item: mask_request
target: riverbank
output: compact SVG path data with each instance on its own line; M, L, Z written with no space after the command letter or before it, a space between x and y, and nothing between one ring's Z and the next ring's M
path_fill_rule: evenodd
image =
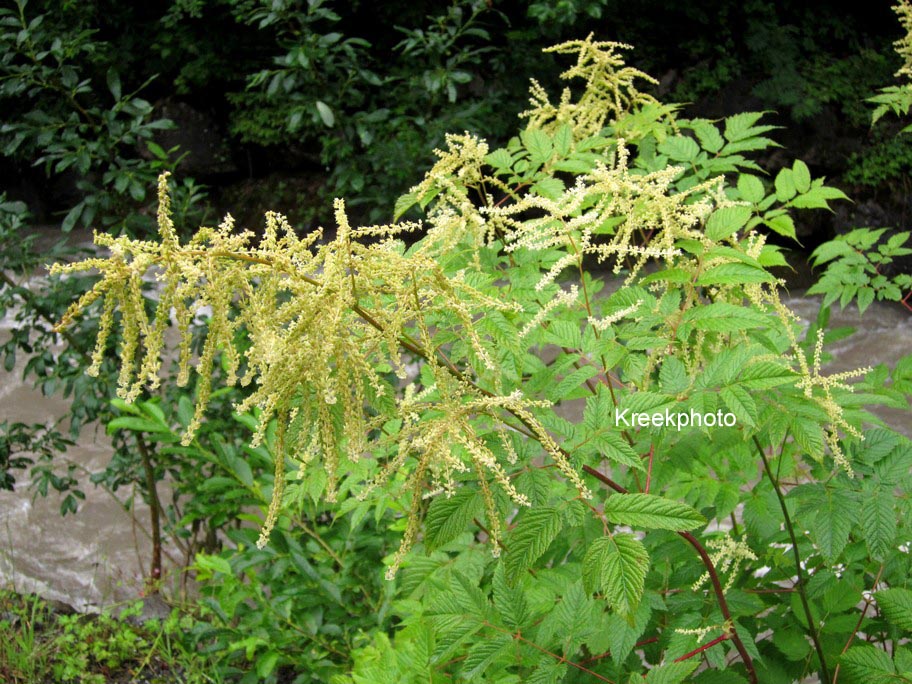
M100 613L81 614L66 603L45 600L35 595L0 590L0 681L10 684L45 684L49 682L91 684L201 684L221 681L207 656L200 653L194 642L195 626L202 624L177 609L168 609L162 617L142 617L150 613L145 603L155 604L154 612L160 611L159 599L141 600L111 606Z

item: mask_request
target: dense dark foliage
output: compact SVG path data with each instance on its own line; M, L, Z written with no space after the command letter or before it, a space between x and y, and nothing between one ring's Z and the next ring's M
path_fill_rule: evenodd
M54 1L26 3L3 18L0 96L5 114L0 136L2 182L44 222L56 222L79 201L87 202L69 223L123 215L124 206L145 204L149 173L178 164L180 172L212 187L211 200L234 206L236 198L255 195L259 204L288 211L296 219L328 218L315 208L328 195L358 196L360 213L380 217L416 174L431 165L430 148L441 143L445 131L484 131L501 142L510 132L515 112L524 108L528 78L533 75L548 87L558 75L553 59L540 53L541 47L588 33L636 45L632 63L660 77L659 94L667 100L692 102L695 114L716 117L750 109L769 110L789 129L779 138L794 156L806 159L813 170L852 187L862 222L886 223L902 210L907 196L903 175L912 163L912 148L886 127L871 133L864 98L889 80L899 64L890 44L900 33L888 6L717 0L703 3L599 0L524 3L465 0L450 3L405 3L189 0L158 4ZM841 214L813 238L814 244L851 220ZM197 188L189 188L188 201L204 199Z

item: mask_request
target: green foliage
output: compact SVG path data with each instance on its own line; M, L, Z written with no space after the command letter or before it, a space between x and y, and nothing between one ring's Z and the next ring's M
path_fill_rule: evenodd
M112 401L116 416L107 421L107 431L125 444L126 448L115 454L105 470L92 475L91 480L114 491L137 483L150 505L151 485L144 470L142 447L149 453L148 459L155 484L168 477L172 481L170 501L163 508L162 529L192 556L199 549L213 549L216 532L234 522L241 507L254 506L263 501L263 493L255 481L273 462L265 446L255 449L242 449L250 421L250 416L231 416L231 403L238 397L223 391L216 400L220 403L222 419L208 421L192 443L185 446L180 444L181 434L193 417L192 403L184 396L168 395L174 401L141 400L129 405L118 398Z
M17 324L2 352L8 370L27 354L25 373L42 387L75 398L69 427L0 424L0 486L12 487L12 471L30 467L39 492L63 490L62 512L74 512L81 494L74 470L58 457L82 425L100 421L116 444L111 463L90 479L115 493L134 486L161 517L154 523L194 565L204 596L206 623L185 623L156 635L72 620L62 679L120 663L185 631L216 660L203 679L342 682L515 681L688 681L701 661L695 681L796 680L840 666L844 680L902 679L911 667L903 640L908 570L908 440L871 424L871 402L908 410L912 365L827 377L824 348L842 333L825 331L828 306L805 336L779 297L771 267L786 264L767 234L794 239L796 210L824 208L845 196L797 160L768 178L759 161L774 148L774 127L758 112L715 120L682 118L679 107L658 102L646 75L625 65L619 46L578 40L557 50L581 59L566 75L586 83L553 104L539 84L523 131L503 122L517 98L516 75L531 65L546 84L549 64L523 54L542 36L576 35L578 22L619 17L628 8L606 0L528 4L528 15L462 0L442 9L387 4L370 14L363 4L191 0L172 3L162 20L123 6L102 18L97 3L32 3L3 11L0 96L8 107L0 141L18 165L38 162L51 177L76 177L79 200L63 221L149 228L148 187L181 158L152 139L166 126L148 103L169 89L215 103L237 141L264 147L287 163L329 166L329 187L367 208L382 206L411 180L430 146L440 147L433 173L395 203L395 216L424 217L426 232L404 224L351 229L343 206L337 204L338 238L300 237L273 214L262 237L236 234L229 222L181 244L176 236L204 195L191 180L160 194L162 246L102 236L115 256L85 263L102 269L103 285L91 291L78 266L40 291L24 280L47 259L71 258L31 250L26 206L0 199L4 267L0 310ZM851 21L831 14L792 26L771 2L749 3L744 42L719 24L734 3L711 10L712 44L679 44L697 60L677 92L705 92L740 78L768 105L802 120L830 106L857 121L859 93L874 86L890 60L874 50L835 60L819 52L820 34L842 32ZM905 253L905 239L878 245L860 230L849 247L822 247L815 260L833 265L836 298L895 298L878 270ZM863 180L893 178L906 162L899 143L859 161ZM654 418L678 411L731 412L736 426L675 427ZM65 332L65 351L49 325L77 298L93 312ZM182 341L178 365L157 355L167 327L176 321ZM485 130L505 143L496 149L472 135L443 137L446 130ZM619 408L647 414L647 424L625 429L614 417ZM904 114L904 88L877 103ZM650 19L619 24L626 30L667 31ZM702 22L706 7L662 8ZM740 45L760 56L760 70L749 74ZM162 479L174 485L171 501L156 501ZM607 269L626 281L609 294ZM149 272L166 284L150 293ZM382 566L396 581L382 586Z
M276 435L274 424L257 448L245 445L257 421L251 414L236 415L230 420L211 419L203 422L191 443L183 445L180 438L193 419L193 405L186 396L179 396L174 409L156 400L112 401L120 415L107 422L108 432L143 440L150 454L156 483L166 476L173 482L168 504L162 504L162 532L183 552L196 558L191 569L203 597L199 605L200 617L188 634L187 648L219 655L218 675L229 681L272 682L292 676L298 681L327 682L332 674L344 673L356 635L376 628L388 612L389 594L374 571L396 540L390 531L378 527L380 518L365 518L365 505L343 514L317 503L323 483L304 482L291 472L283 491L289 516L273 534L273 544L261 550L256 547L257 531L249 527L237 529L239 521L262 522L269 514L271 494L277 489L265 474L275 459ZM135 456L118 464L118 458L93 480L115 489L129 483L137 466ZM223 390L222 416L229 416L235 394ZM224 538L227 548L217 554Z
M817 283L810 289L809 293L825 293L825 306L839 298L842 307L855 298L861 313L875 300L897 301L910 310L909 298L912 294L912 276L893 266L894 259L912 254L912 249L904 247L910 236L910 232L898 232L892 235L882 244L877 244L887 229L858 228L821 245L812 255L814 265L829 264ZM911 129L907 126L895 138L883 140L846 175L862 183L878 182L893 178L905 178L909 163L908 142L903 134ZM875 124L888 111L903 116L907 114L912 103L912 87L908 82L903 85L884 88L868 101L878 105L871 119ZM893 7L908 35L894 44L898 53L904 60L904 66L895 74L907 80L912 77L912 7L907 0L901 0Z
M77 225L100 224L144 232L153 225L145 212L147 188L159 172L177 167L177 149L164 150L153 139L158 132L173 127L170 121L154 117L152 104L139 95L150 83L131 83L121 69L122 61L107 42L99 39L86 13L66 3L56 7L20 0L0 12L0 97L5 116L0 129L0 154L17 164L41 166L49 180L74 179L77 198L64 213L59 227L66 233ZM47 397L58 392L72 400L71 411L49 426L2 423L0 431L0 487L11 489L14 479L10 471L31 466L36 492L62 491L61 512L75 512L81 497L75 464L59 459L83 426L109 417L110 375L106 373L94 380L83 373L92 362L84 336L97 333L92 324L69 332L68 347L60 354L55 349L59 339L49 328L61 313L60 306L85 292L86 278L27 281L50 259L72 258L81 254L60 244L39 250L26 206L21 202L7 202L4 195L0 197L0 312L16 324L0 348L5 370L13 371L18 356L27 358L21 370ZM201 187L188 178L176 189L175 214L199 218L198 206L204 196ZM121 442L118 453L121 464L130 461ZM68 435L58 428L68 422Z
M146 126L164 122L156 112L128 117L118 106L129 103L184 104L206 117L210 134L219 136L233 152L231 162L256 176L275 173L325 181L316 194L349 196L361 215L385 219L385 209L410 181L409 170L429 165L428 146L442 146L446 131L486 131L493 140L505 140L512 130L511 113L525 102L525 76L534 75L546 84L557 78L554 64L536 55L545 44L584 34L596 20L601 30L644 48L640 65L663 76L662 90L671 85L674 101L720 102L727 112L748 92L760 106L816 125L832 112L855 129L867 115L860 101L896 68L890 49L874 49L893 28L855 8L840 14L761 0L746 5L724 0L711 6L674 6L653 1L633 5L612 0L513 3L457 0L447 3L360 3L240 0L183 0L151 6L111 5L91 0L76 5L62 0L34 0L25 6L25 20L47 73L73 72L82 87L75 101L98 122L114 120L113 133L86 120L53 79L43 81L34 107L11 96L6 102L17 121L34 109L67 128L67 144L58 151L69 170L45 186L59 205L81 201L67 192L79 165L90 155L90 174L77 179L91 198L77 217L121 218L137 229L148 228L146 199L134 200L150 186L152 165L172 168L187 150L198 156L195 144L176 151L147 145ZM10 83L20 82L33 66L17 39L22 26L12 6L7 31ZM43 153L33 144L40 132L32 125L13 156L17 171L35 163ZM227 178L204 164L197 172L217 186ZM114 98L107 74L117 74L122 97ZM327 219L308 202L305 217ZM198 185L180 191L202 202ZM123 131L138 144L115 142ZM270 207L282 198L267 195L262 202ZM181 133L194 135L192 123ZM170 115L183 127L180 113Z
M912 138L906 135L886 135L882 126L871 131L874 141L863 153L855 154L849 159L849 167L844 175L845 182L871 187L876 187L885 185L894 186L898 183L902 183L912 170Z
M504 575L508 583L513 584L530 568L539 560L560 532L562 527L562 517L560 512L554 508L538 507L525 513L510 534L506 543L508 551L504 561Z
M902 117L907 114L912 103L912 89L907 81L903 85L885 87L876 95L867 100L872 103L877 105L873 114L873 123L877 123L880 118L889 112ZM906 33L904 37L894 43L897 52L904 62L902 67L894 74L907 80L912 76L912 19L912 7L907 0L898 0L897 4L893 6L894 11L899 17L902 27ZM907 132L910 127L906 127L902 132Z
M912 591L905 589L887 589L877 593L876 598L888 622L905 632L912 632Z
M896 367L823 373L827 309L806 333L779 297L779 283L769 270L783 258L765 239L770 231L794 237L793 211L822 208L843 197L798 160L765 183L754 156L774 145L760 113L744 113L720 121L688 120L637 87L649 76L625 65L619 45L589 38L550 49L578 60L564 75L586 85L555 102L535 83L525 128L498 150L471 134L448 137L433 169L396 204L396 214L424 214L423 232L408 246L415 223L352 228L342 201L335 202L337 235L299 237L281 217L269 213L262 236L235 232L230 219L182 243L172 222L166 177L160 178L159 243L99 235L112 254L56 268L68 275L95 268L102 274L91 292L62 318L63 329L95 298L103 301L99 356L107 349L106 336L121 330L119 392L124 413L110 428L144 433L192 459L218 400L212 371L250 392L237 405L254 437L235 457L213 457L212 493L254 506L261 527L228 531L236 549L196 559L216 628L197 635L251 668L246 679L269 678L303 659L312 665L300 675L334 682L484 681L684 681L700 658L707 668L696 681L757 680L761 666L785 682L817 675L829 682L837 662L851 670L855 646L893 672L894 633L860 648L857 633L878 634L884 618L857 606L864 592L906 588L910 440L873 422L865 407L878 402L908 411L909 359ZM177 379L190 380L189 321L201 301L213 311L196 361L196 406L183 401L182 435L144 391L159 391L164 331L173 315L182 339ZM141 300L142 277L154 268L165 282L154 313ZM624 278L620 289L604 293L607 270ZM573 404L584 411L580 420L561 410ZM376 589L383 564L392 583ZM257 471L273 458L274 478ZM369 632L356 640L343 623Z
M747 94L767 107L798 122L808 122L829 111L849 126L863 126L869 115L861 101L895 69L895 55L880 40L871 40L871 24L862 26L853 12L821 12L816 8L804 5L790 5L762 0L739 5L720 2L713 5L678 9L665 30L671 35L681 35L682 43L676 47L690 58L682 61L680 55L673 67L681 72L671 94L678 101L710 100L720 93ZM640 45L657 22L650 21L651 26L637 27L643 37L630 41ZM686 39L687 30L682 23L706 27Z
M250 528L228 532L236 548L218 555L198 555L194 567L202 592L203 621L198 622L189 636L203 651L220 654L219 672L227 679L237 681L273 682L279 681L325 682L348 669L350 654L361 634L376 630L388 616L390 595L378 574L370 571L381 559L390 540L386 531L377 528L373 520L358 519L356 515L334 516L325 512L310 518L316 509L312 500L286 530L275 530L272 544L261 551L255 547L257 531ZM259 509L265 516L268 502Z
M898 116L905 116L912 105L912 90L906 85L904 86L889 86L882 89L879 94L868 98L868 101L877 105L872 116L874 124L886 114L890 112ZM910 130L908 126L901 132L907 132Z
M136 602L121 608L116 614L106 611L96 615L78 615L58 612L37 596L21 596L3 590L0 594L0 636L0 677L11 684L42 684L49 681L87 684L108 682L125 676L151 682L164 682L175 676L190 684L223 681L210 673L212 662L196 652L183 633L195 624L190 616L182 616L175 610L165 619L149 619L141 623L137 621L142 611L142 602Z
M111 54L107 45L95 39L95 31L87 27L76 11L64 5L59 13L34 13L27 0L17 0L14 7L0 8L0 98L7 116L0 129L0 147L4 156L43 167L49 178L75 171L80 201L67 212L60 226L65 233L76 225L109 224L118 218L133 229L148 229L151 225L140 215L131 214L130 209L145 205L147 189L159 172L175 168L177 161L176 149L165 151L154 140L155 132L174 127L170 120L154 118L152 105L138 95L149 83L123 85L116 56ZM194 202L200 199L198 187L190 183L182 185L181 193ZM137 154L138 150L148 151L148 160Z
M84 375L89 362L83 335L94 335L98 328L86 321L68 334L69 347L61 351L55 350L59 340L50 328L71 299L84 293L90 279L76 277L65 281L54 279L49 287L31 287L25 281L44 258L64 258L74 253L59 243L39 255L35 247L37 235L30 230L29 215L23 203L5 201L5 196L0 194L0 249L4 256L4 269L0 274L0 315L13 323L9 336L0 346L5 371L12 372L17 366L17 359L26 359L21 365L23 377L30 378L46 397L59 391L66 397L77 397L68 416L69 432L61 432L60 421L47 425L3 422L0 426L0 487L12 489L15 479L12 471L34 466L32 474L38 492L45 495L50 489L67 493L61 503L61 512L74 512L83 493L76 488L74 466L60 463L57 456L69 447L82 426L99 418L103 413L111 388Z
M245 91L228 95L233 106L231 130L240 140L266 145L287 145L303 138L318 141L319 159L330 170L329 187L334 193L357 194L356 204L369 204L376 215L384 199L394 196L410 181L409 162L426 155L427 146L442 142L445 131L473 127L494 117L497 93L469 94L468 87L485 69L493 38L483 26L491 12L489 4L476 0L456 1L439 13L420 18L416 26L395 26L400 40L386 47L391 56L382 63L374 52L377 45L353 34L348 13L321 0L302 6L292 2L245 8L238 2L234 14L241 23L274 36L276 53L271 66L248 75Z
M809 294L824 294L823 305L827 306L838 299L842 308L855 299L859 312L863 313L874 300L902 302L908 308L907 302L912 290L912 274L893 271L892 266L895 259L912 254L912 249L905 246L910 237L910 232L897 232L884 239L887 229L858 228L821 245L812 254L811 259L815 268L827 263L825 271L817 282L808 290Z
M627 525L639 528L672 530L677 531L693 529L700 526L706 522L702 515L689 506L648 494L634 494L609 497L604 504L604 513L608 520L616 524Z
M608 602L618 614L625 617L634 615L644 593L646 575L649 565L649 555L642 543L633 536L625 534L597 538L590 546L583 561L583 582L587 592L603 591Z

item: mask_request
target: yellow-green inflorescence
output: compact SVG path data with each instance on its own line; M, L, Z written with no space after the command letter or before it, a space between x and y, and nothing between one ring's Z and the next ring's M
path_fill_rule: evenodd
M189 444L203 419L211 393L212 368L220 354L228 382L249 388L237 411L259 411L255 443L263 440L271 420L277 420L275 487L260 542L264 544L281 508L286 458L326 474L325 500L333 501L354 463L368 456L378 462L357 493L363 498L379 486L400 483L411 501L403 540L388 572L392 576L417 537L425 498L451 495L466 478L477 477L495 553L504 527L493 490L498 489L517 507L531 504L511 480L515 435L536 441L564 479L584 499L592 496L565 452L537 417L549 404L504 379L496 346L477 321L494 310L517 321L517 339L526 341L557 312L591 303L576 286L562 290L552 285L565 269L580 271L587 256L608 262L615 274L626 268L626 284L638 283L648 262L694 274L684 289L683 311L708 296L692 285L701 269L758 258L765 240L755 233L731 239L704 260L679 248L682 241L705 246L707 252L723 243L707 236L703 225L714 210L732 205L720 176L678 191L673 184L681 169L673 166L651 173L631 168L625 140L617 138L611 154L557 193L521 192L487 170L488 144L473 135L450 135L434 166L411 195L433 198L426 223L351 227L342 200L335 200L336 236L326 241L321 230L299 237L281 214L267 213L263 235L237 229L229 215L218 228L204 228L181 244L171 218L166 173L159 180L158 242L96 234L96 243L110 255L52 268L56 273L97 270L102 278L62 317L61 328L97 300L103 300L92 373L97 371L119 312L121 369L118 394L128 402L159 383L165 329L173 324L180 334L178 384L188 385L192 373L191 322L201 311L211 311L205 342L196 361L196 411L183 439ZM575 101L568 90L555 106L535 83L531 110L525 113L530 129L551 132L569 125L576 140L594 135L640 108L660 105L633 85L647 76L623 64L620 44L593 42L591 37L552 48L579 58L564 77L582 79L586 89ZM776 360L797 373L797 385L830 417L827 442L839 465L851 470L838 442L839 431L856 433L831 395L852 373L827 378L820 373L820 348L809 364L797 340L794 316L777 297L778 282L713 286L712 300L753 306L779 319L793 356ZM482 252L493 245L508 254L558 250L561 255L540 274L535 292L558 292L533 305L516 303L507 288L480 288ZM694 371L721 342L698 331L679 352ZM584 318L601 335L622 318L644 315L642 299L616 311ZM161 284L155 316L146 316L142 280L152 273ZM466 250L465 269L448 273L440 264L459 250ZM408 367L418 359L432 380L416 385ZM424 236L409 249L401 237L422 229ZM668 352L663 345L649 353L650 368ZM238 352L237 338L246 333L246 352ZM496 435L501 447L495 449L482 433ZM673 286L653 278L652 291ZM467 188L486 188L481 201Z
M904 37L894 43L896 51L903 60L903 66L897 71L895 75L908 79L912 79L912 4L907 0L900 0L893 8L899 17L901 26L905 30L906 34Z

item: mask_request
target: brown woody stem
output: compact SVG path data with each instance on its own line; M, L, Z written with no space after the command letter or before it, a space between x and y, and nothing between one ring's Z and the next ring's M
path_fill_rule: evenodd
M153 464L149 449L140 433L136 433L136 438L146 479L146 487L149 498L150 512L150 523L152 539L152 554L149 583L149 593L157 593L162 574L162 558L161 525L160 521L161 505L158 497Z

